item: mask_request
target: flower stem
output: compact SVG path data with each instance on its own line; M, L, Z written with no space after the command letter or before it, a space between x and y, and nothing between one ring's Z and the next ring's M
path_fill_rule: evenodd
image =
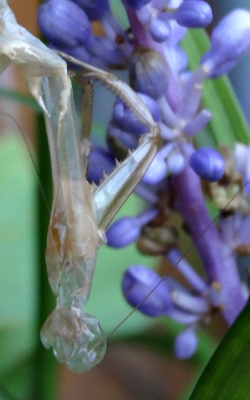
M209 280L209 284L218 283L222 286L218 294L224 317L228 324L232 324L235 319L244 306L246 302L242 293L235 257L222 240L221 236L209 215L203 195L200 180L193 170L188 165L180 174L172 176L172 181L175 193L175 206L182 216L189 230L195 246L199 253Z

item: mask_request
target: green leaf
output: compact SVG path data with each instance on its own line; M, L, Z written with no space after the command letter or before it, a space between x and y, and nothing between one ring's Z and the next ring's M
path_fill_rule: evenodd
M124 30L128 29L129 25L127 14L123 5L122 6L122 2L115 0L111 0L110 2L111 8L113 13Z
M36 205L36 178L23 141L19 134L15 136L9 133L0 138L0 259L0 290L1 294L0 317L0 386L4 386L7 392L14 384L15 373L23 362L33 353L39 337L34 334L36 328L37 294L37 262ZM23 376L22 384L16 392L22 398L27 398L31 382L31 374ZM18 372L23 373L24 369Z
M202 106L212 112L212 118L202 133L197 136L197 143L200 145L214 144L217 148L219 144L226 144L232 147L236 141L248 144L250 139L250 133L248 124L230 83L227 77L224 76L214 80L208 80L204 82L204 93L202 99ZM197 69L200 63L200 57L209 50L209 40L206 32L200 29L198 30L192 29L194 30L189 30L182 43L184 49L187 53L189 58L189 65L192 70Z
M203 372L189 400L237 400L245 400L249 398L249 360L250 338L250 303L248 303L233 325L229 330L217 349Z
M0 329L0 352L1 356L0 373L0 400L11 399L13 398L18 399L26 399L30 398L32 389L34 384L34 361L32 357L34 350L34 329L30 326L18 324L9 328Z

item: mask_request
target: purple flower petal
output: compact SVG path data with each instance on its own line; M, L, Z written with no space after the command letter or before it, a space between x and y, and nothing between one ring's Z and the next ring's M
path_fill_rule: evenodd
M139 136L147 132L147 127L141 123L132 111L118 98L114 106L113 113L113 118L119 128L126 132L131 132ZM137 93L146 105L151 113L155 121L158 122L161 116L161 112L160 108L154 99L146 95L141 93Z
M203 66L207 68L211 77L216 77L227 72L234 67L236 63L250 48L250 14L248 11L241 9L236 9L230 13L220 21L213 31L211 37L211 50L203 56L202 61Z
M140 304L138 309L145 314L152 317L155 317L166 314L171 307L171 301L167 283L163 280L161 283L161 277L154 271L140 265L133 265L125 272L122 283L122 290L127 301L134 307L136 307ZM149 295L152 290L153 292Z
M113 155L107 150L97 146L94 146L91 151L89 159L88 176L88 180L91 181L95 182L97 184L103 179L103 175L104 171L107 174L111 173L115 166L115 159Z
M190 28L202 28L208 26L212 21L213 16L211 8L207 2L200 0L186 0L181 4L176 12L175 17L179 25L184 26Z
M106 235L107 235L108 245L115 248L122 248L136 241L140 235L141 230L141 226L137 224L136 218L132 217L123 217L113 223L108 229Z
M148 169L142 179L142 182L149 185L154 185L158 183L163 179L166 177L167 171L167 165L165 161L162 157L157 154L156 155L153 161Z
M155 40L157 42L162 43L166 41L166 40L169 36L171 32L171 29L168 23L159 19L153 18L150 24L149 29L151 35L154 41Z
M126 157L127 153L127 149L136 149L138 145L139 137L131 133L128 133L118 128L114 123L110 123L108 127L108 144L110 148L115 154L118 158L118 159L122 159ZM123 152L121 156L120 157L119 152ZM124 149L125 151L125 157L124 154Z
M147 4L151 2L151 0L125 0L126 5L136 10L138 10Z
M107 231L107 235L108 245L117 248L121 248L127 246L135 241L139 238L141 231L142 226L143 226L149 222L154 219L158 212L157 209L151 209L135 217L123 217L116 221L109 227Z
M174 348L175 353L177 358L182 359L186 359L192 357L195 352L197 348L198 342L197 336L196 335L193 329L189 328L179 333L176 338Z
M169 75L169 69L167 64L163 57L157 52L151 49L146 48L142 46L137 46L130 59L129 67L130 81L131 85L134 89L134 90L145 94L155 99L159 98L166 93L168 87Z
M97 20L101 18L109 9L109 1L105 0L72 0L73 2L77 4L83 9L90 20Z
M73 47L90 44L93 38L91 26L87 17L83 10L70 0L50 0L40 6L38 12L38 23L41 30L45 37L49 40L56 46Z
M197 174L202 178L211 182L217 181L221 179L224 173L225 167L225 162L223 157L216 151L208 147L204 147L195 151L191 156L189 160L190 165Z

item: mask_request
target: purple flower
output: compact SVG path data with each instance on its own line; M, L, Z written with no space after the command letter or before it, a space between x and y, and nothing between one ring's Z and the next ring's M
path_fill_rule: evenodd
M225 167L225 162L223 157L216 151L208 147L204 147L195 151L191 156L189 160L189 164L198 175L202 178L211 182L217 181L221 179L224 173Z
M117 248L121 248L127 246L135 241L139 238L141 231L142 226L146 224L150 221L156 216L158 211L156 209L152 209L136 217L123 217L116 221L111 225L107 231L107 235L108 245Z
M90 20L97 20L101 18L109 9L109 2L106 0L71 0L83 9Z
M167 283L163 280L161 283L161 277L154 271L140 265L133 265L125 272L122 283L122 290L127 301L134 307L140 306L137 308L145 314L152 317L163 315L168 312L169 308L171 308L171 300ZM153 293L149 293L153 290Z
M223 73L227 72L234 67L236 63L250 48L250 14L248 11L241 9L236 9L230 13L220 21L213 31L211 37L211 50L203 56L202 61L203 66L207 68L211 77L216 77Z
M112 153L107 150L97 146L94 146L90 154L89 160L88 173L88 180L91 181L95 182L97 185L103 178L103 173L107 174L111 173L115 166L115 159Z
M175 14L175 18L179 25L184 26L190 28L202 28L208 26L212 21L213 16L211 8L209 4L204 1L200 0L185 0L179 7Z
M99 58L107 64L112 65L118 65L123 62L122 61L122 55L119 49L117 48L116 43L111 42L108 38L99 36L95 36L93 41L92 41L88 47L88 49L91 55L92 54L97 58Z
M141 226L137 223L136 218L132 217L123 217L112 224L107 231L106 236L107 234L108 245L115 248L123 248L136 241L140 235L141 230Z
M180 333L178 335L176 338L174 348L175 353L177 358L182 359L186 359L192 356L195 352L197 348L198 342L197 336L192 328L188 328Z
M167 259L172 263L174 268L178 269L185 279L192 287L196 292L201 294L202 295L206 292L208 291L208 285L191 266L183 257L181 253L177 250L176 249L172 249L166 256Z
M156 18L153 18L150 23L149 28L150 33L154 41L155 40L157 42L162 43L166 41L166 40L169 36L171 32L171 29L169 23Z
M50 0L40 6L38 12L38 23L41 30L45 37L52 43L57 46L70 47L75 47L83 45L89 45L93 38L91 26L87 17L83 10L70 0Z
M221 233L223 240L232 251L239 255L244 256L250 256L250 214L244 215L240 211L236 211L233 215L225 216L220 217L220 225Z
M211 66L209 70L208 68L209 74L209 78L216 78L222 75L227 73L237 65L238 60L232 60L228 61L225 61ZM202 57L202 63L205 67L206 69L206 65L211 65L211 52L207 53Z
M147 127L140 122L132 111L118 98L114 106L113 113L113 118L119 128L127 132L131 132L135 134L140 136L147 132ZM161 111L158 105L155 100L145 94L137 93L146 105L151 113L153 117L156 122L160 120L161 115Z
M250 145L246 146L241 143L236 143L235 148L235 166L236 170L241 176L243 180L244 187L243 189L245 193L250 194Z
M136 10L138 10L147 4L150 3L151 0L125 0L126 5Z
M142 182L149 185L154 185L158 183L167 176L167 165L164 159L157 153L152 163L144 175L142 179Z
M159 98L166 93L168 86L168 71L169 69L163 57L157 52L153 50L146 48L142 46L137 46L130 59L129 68L129 74L131 86L135 89L134 90L145 94L155 99Z
M139 138L135 135L134 134L123 131L117 127L114 123L110 123L108 127L108 133L107 135L108 145L115 155L119 160L126 158L128 154L128 149L136 149L138 145Z

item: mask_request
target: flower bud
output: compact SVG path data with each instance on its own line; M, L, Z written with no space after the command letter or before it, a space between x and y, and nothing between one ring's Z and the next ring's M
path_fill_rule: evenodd
M150 24L149 29L151 35L154 41L161 43L165 42L166 40L169 36L171 32L171 29L169 24L165 21L155 18L153 18Z
M176 338L174 348L175 354L177 358L182 359L186 359L192 357L195 352L197 348L198 342L197 336L192 328L188 328L180 333L178 335Z
M227 72L234 67L237 62L250 48L250 14L248 11L241 9L236 9L230 13L220 21L213 31L211 37L211 50L207 53L206 53L202 59L202 63L209 71L209 77L216 77L223 73Z
M118 98L114 106L113 113L113 118L119 128L126 132L131 132L135 134L140 136L147 132L147 127L140 122L131 109L126 106L122 101L122 100ZM156 122L160 121L161 114L161 110L158 104L153 99L146 95L139 93L137 93L146 105L153 117Z
M216 78L222 75L227 73L237 65L238 59L236 60L225 61L217 64L217 65L212 61L211 63L211 52L208 52L203 56L201 61L203 65L206 69L207 65L209 65L208 72L209 70L209 75L208 73L209 78Z
M50 0L40 6L38 12L38 23L41 30L45 37L53 44L57 46L70 47L75 47L83 45L89 45L93 38L91 26L87 17L83 10L70 0Z
M191 156L189 160L189 164L198 175L202 178L211 182L217 181L221 179L224 173L225 167L225 162L223 157L216 151L208 147L204 147L195 151Z
M122 283L122 289L125 297L129 304L136 308L140 304L138 309L145 314L152 317L155 317L166 314L171 307L171 301L168 286L165 280L161 281L162 278L154 271L147 268L141 265L133 265L125 272Z
M132 217L123 217L113 223L108 229L106 235L107 235L108 245L115 248L123 248L136 241L140 235L141 227L136 222L136 218Z
M139 238L142 226L143 226L149 222L154 219L158 212L156 209L151 209L135 217L124 217L119 219L112 224L107 231L107 235L108 245L117 248L121 248L127 246L135 241Z
M109 9L109 2L106 0L71 0L84 10L87 16L91 21L100 19Z
M167 164L169 171L173 174L178 174L182 172L185 167L186 162L184 156L180 152L174 151L168 156L167 160Z
M128 149L136 149L138 145L139 138L135 135L134 134L125 132L117 127L114 123L110 123L108 128L107 137L108 146L114 154L117 159L120 160L124 160L128 155Z
M185 0L179 7L175 14L175 18L178 24L185 27L190 28L203 28L207 26L211 23L213 17L211 8L207 2L200 0Z
M159 98L166 93L168 87L169 73L169 69L163 57L157 52L151 49L146 48L142 46L137 46L131 56L129 66L129 73L130 83L134 90L145 94L155 99Z
M128 7L130 7L136 10L138 10L147 4L150 3L151 0L125 0L125 4L126 3Z
M89 52L97 58L98 58L106 63L106 64L111 65L119 65L122 61L122 55L120 51L117 47L115 42L110 41L107 37L97 36L95 36L92 41L90 46L88 48Z

